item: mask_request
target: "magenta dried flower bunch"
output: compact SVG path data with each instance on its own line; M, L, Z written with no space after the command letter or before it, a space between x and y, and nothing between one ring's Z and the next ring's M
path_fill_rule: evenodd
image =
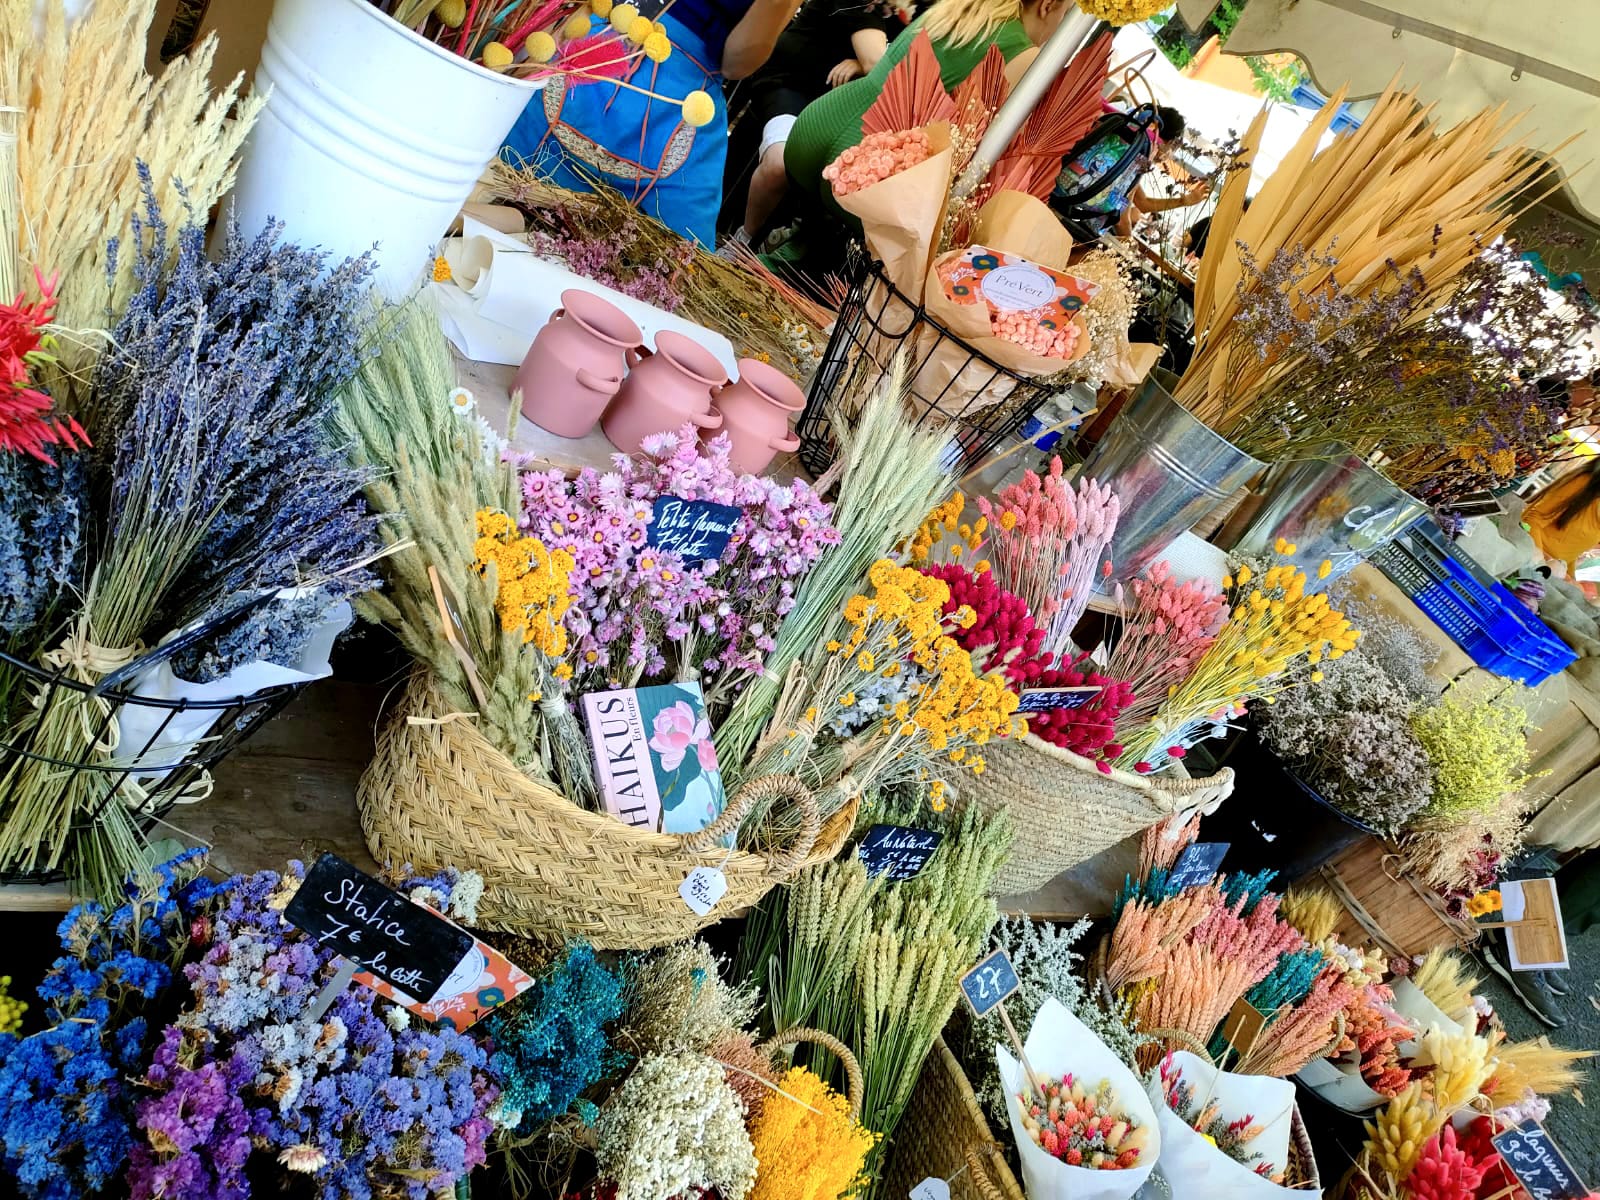
M1027 470L1020 481L1003 488L994 502L980 496L976 504L988 524L987 556L1000 587L1021 597L1037 621L1046 628L1045 649L1055 655L1064 650L1090 599L1097 579L1110 575L1108 551L1120 511L1119 501L1109 488L1091 480L1079 480L1076 486L1063 482L1061 458L1055 456L1044 476Z
M730 443L724 435L702 445L692 424L647 438L640 456L615 455L609 473L587 468L571 481L555 471L523 472L521 528L553 550L564 549L573 556L573 604L566 617L575 691L699 676L710 707L733 696L762 666L801 580L827 548L839 542L830 507L803 480L784 485L771 478L739 474L729 464ZM650 545L654 501L667 497L739 507L743 513L720 557L690 564L680 553Z

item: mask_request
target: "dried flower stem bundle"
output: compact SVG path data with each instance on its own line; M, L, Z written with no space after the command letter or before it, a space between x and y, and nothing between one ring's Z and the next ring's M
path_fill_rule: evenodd
M1473 993L1483 981L1480 977L1473 976L1465 959L1448 946L1441 945L1430 950L1412 973L1410 979L1438 1009L1454 1019L1460 1020L1473 1010Z
M1234 324L1258 287L1285 285L1248 270L1249 259L1265 264L1282 252L1303 254L1310 267L1290 283L1297 304L1333 285L1340 295L1360 302L1412 280L1422 293L1444 299L1453 280L1506 228L1546 164L1513 135L1518 119L1506 120L1497 109L1444 129L1418 106L1416 94L1388 88L1358 129L1316 151L1344 97L1343 90L1330 99L1244 212L1248 172L1235 172L1222 189L1198 277L1195 301L1199 346L1175 393L1180 402L1224 436L1271 415L1276 387L1305 365L1306 355L1280 356L1270 351L1251 357L1230 352L1236 337ZM1258 150L1267 114L1263 108L1242 141L1249 158Z
M70 329L89 330L104 325L107 311L120 312L134 290L134 253L120 254L107 295L108 239L125 239L142 201L138 164L147 166L161 209L174 214L186 203L201 221L232 183L239 150L264 102L264 96L240 97L241 75L214 94L208 82L216 47L214 35L167 65L158 78L145 72L145 49L158 0L97 0L68 21L66 0L3 0L0 4L0 99L25 109L18 143L21 262L62 273L57 322ZM71 358L63 347L63 367L80 379L93 355L83 346Z
M1575 1093L1584 1077L1580 1064L1598 1053L1594 1050L1570 1050L1552 1045L1547 1036L1527 1041L1503 1043L1496 1050L1497 1064L1484 1092L1497 1108L1521 1102L1530 1091L1542 1097Z

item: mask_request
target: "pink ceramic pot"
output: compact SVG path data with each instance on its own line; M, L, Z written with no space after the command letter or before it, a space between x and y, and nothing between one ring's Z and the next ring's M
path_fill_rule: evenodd
M718 430L723 417L713 409L713 394L728 382L726 374L717 358L690 338L665 329L656 335L656 349L633 368L602 420L602 428L612 444L625 453L638 452L644 439L658 432L675 431L686 422L692 422L703 432Z
M789 432L789 420L805 408L806 398L798 385L780 370L758 359L746 358L739 361L739 380L721 391L715 399L715 407L723 416L722 430L727 433L732 444L730 464L738 472L756 474L767 468L777 453L791 453L799 449L800 439Z
M644 341L639 328L621 309L592 293L576 288L562 292L562 303L536 337L513 383L522 393L522 414L545 430L562 437L577 438L588 434L621 387L628 366L637 361Z

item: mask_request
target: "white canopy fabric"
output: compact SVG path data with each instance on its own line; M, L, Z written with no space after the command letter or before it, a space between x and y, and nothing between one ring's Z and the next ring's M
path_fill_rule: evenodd
M1504 102L1511 113L1529 111L1524 124L1531 145L1550 152L1574 134L1577 138L1557 156L1572 201L1590 220L1600 220L1600 29L1600 3L1591 0L1283 0L1250 0L1223 48L1230 55L1251 55L1290 50L1304 60L1318 88L1327 94L1348 83L1351 100L1376 95L1398 74L1402 85L1416 88L1445 120L1454 122ZM1178 0L1178 12L1191 29L1197 28L1216 6L1216 0Z

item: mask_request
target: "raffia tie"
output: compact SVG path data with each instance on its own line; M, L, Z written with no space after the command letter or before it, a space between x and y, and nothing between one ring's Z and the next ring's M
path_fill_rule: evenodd
M107 675L134 661L145 649L140 642L120 649L101 646L90 640L87 622L81 622L56 649L43 653L41 663L59 673L64 673L77 682L93 686ZM111 702L105 696L81 694L82 702L76 710L84 741L96 752L110 754L118 749L121 739L120 728ZM34 707L43 709L49 685L44 684L36 697ZM103 724L103 732L96 734L96 724Z

